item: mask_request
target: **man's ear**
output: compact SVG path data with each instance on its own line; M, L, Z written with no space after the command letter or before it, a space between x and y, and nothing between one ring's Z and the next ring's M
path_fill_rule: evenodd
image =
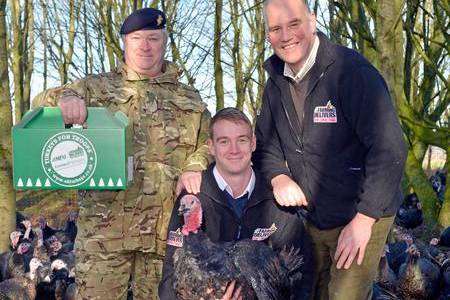
M316 14L315 16L314 12L311 12L310 16L311 28L314 33L317 33L317 23Z
M213 142L211 138L208 138L206 144L207 142L207 144L209 151L210 155L215 156L215 150L214 152Z

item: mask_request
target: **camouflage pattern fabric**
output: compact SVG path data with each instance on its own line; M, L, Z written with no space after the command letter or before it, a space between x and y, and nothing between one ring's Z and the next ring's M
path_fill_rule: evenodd
M116 252L138 251L155 254L155 260L161 260L165 252L167 229L174 201L174 192L177 179L183 171L200 171L206 168L210 161L206 144L210 115L197 91L177 81L180 73L177 67L169 62L165 62L163 74L156 78L148 78L133 71L123 65L112 72L89 76L59 88L47 90L35 97L33 106L56 106L60 97L66 95L78 95L85 99L87 106L104 106L113 112L122 111L127 115L132 125L134 164L134 182L126 191L81 191L79 199L80 211L78 225L78 234L75 246L77 250L77 259L89 264L89 259L81 256L85 253L101 253L105 255Z
M77 261L77 274L78 295L77 299L84 300L91 300L118 299L123 300L127 299L129 285L131 286L133 293L133 299L157 299L157 287L161 277L162 266L163 262L155 254L136 251L129 251L105 253L97 252L83 252L82 250L76 253L87 261ZM132 279L131 284L128 283L132 273Z

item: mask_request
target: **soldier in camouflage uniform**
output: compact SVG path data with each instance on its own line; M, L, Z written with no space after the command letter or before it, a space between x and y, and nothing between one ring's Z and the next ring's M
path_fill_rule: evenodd
M206 141L210 116L197 91L179 82L180 72L175 65L162 59L167 38L164 28L165 18L162 12L152 9L142 9L130 15L124 23L121 32L124 36L125 54L125 64L109 73L90 76L59 88L48 90L37 96L33 104L60 106L66 122L81 120L85 105L106 107L113 112L121 111L127 115L132 125L134 154L134 182L128 189L123 191L80 191L79 205L80 209L78 236L75 245L77 258L76 273L79 299L126 299L128 282L132 275L134 299L156 299L157 286L160 279L168 225L173 205L176 181L182 172L203 170L208 164ZM139 59L155 59L155 50L134 50L130 42L149 49L162 32L163 44L159 70L150 63ZM147 76L152 72L139 72L141 67L156 70L156 76ZM146 52L148 56L135 57Z

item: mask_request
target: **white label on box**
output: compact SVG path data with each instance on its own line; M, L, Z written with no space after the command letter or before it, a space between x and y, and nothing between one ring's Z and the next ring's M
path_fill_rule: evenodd
M96 168L97 162L97 157L95 149L91 141L81 134L73 132L65 131L57 134L51 137L45 144L42 150L41 161L44 171L50 180L62 186L70 187L80 185L87 181L93 174Z

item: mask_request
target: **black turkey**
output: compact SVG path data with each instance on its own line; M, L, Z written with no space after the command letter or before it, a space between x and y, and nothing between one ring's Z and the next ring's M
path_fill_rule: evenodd
M293 249L274 252L270 247L263 243L247 239L243 240L223 243L214 243L210 241L206 234L199 229L202 221L202 210L200 202L196 197L183 197L180 204L180 213L184 215L184 225L181 230L184 236L183 246L175 251L174 258L174 272L175 278L174 287L179 299L216 299L222 297L229 282L235 280L238 286L242 287L241 296L245 299L289 299L295 287L293 283L301 279L300 269L302 262L302 258L298 251Z
M29 266L30 272L22 277L17 277L5 280L0 283L0 299L19 300L34 300L36 296L36 286L39 282L38 281L39 278L36 275L38 268L42 266L41 262L37 258L33 258L30 262Z
M450 247L450 226L448 227L442 231L442 232L439 239L439 245L446 247Z
M378 283L374 283L373 286L372 300L402 300L398 297L397 297L395 293L388 289L382 286Z
M64 230L64 232L66 236L70 242L74 243L77 233L78 230L76 225L77 213L73 211L71 212L69 212L68 217Z
M407 260L400 268L398 276L398 293L405 299L435 299L439 291L440 279L440 271L437 266L427 259L420 257L420 253L415 245L413 245L408 248L408 256Z
M392 270L397 274L401 265L405 262L408 256L407 250L413 243L413 238L408 234L404 233L398 235L398 242L389 243L387 244L386 253L386 258L389 265Z
M443 264L442 269L441 267L442 277L442 291L441 291L439 300L446 300L450 299L450 259L447 259Z
M380 260L378 274L376 278L376 282L382 287L388 290L393 291L395 290L396 282L397 280L395 272L393 271L389 265L387 260L386 255L388 248L388 246L386 245L381 258Z
M412 229L417 227L423 223L423 218L422 207L420 201L415 193L413 193L405 197L404 201L397 212L395 219L395 224L408 229Z

